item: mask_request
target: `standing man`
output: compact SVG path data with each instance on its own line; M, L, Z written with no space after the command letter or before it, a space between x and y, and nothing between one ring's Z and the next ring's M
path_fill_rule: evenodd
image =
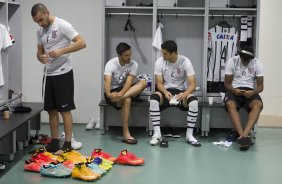
M230 118L236 130L240 137L236 140L240 145L240 150L247 150L251 146L252 142L251 138L249 135L254 126L257 121L261 111L263 107L263 103L259 93L262 92L264 87L263 82L264 70L263 65L258 59L254 58L255 54L253 48L248 46L246 46L241 48L239 55L232 58L227 62L225 73L225 86L228 91L225 97L224 101L226 105ZM238 111L239 107L244 107L248 112L248 117L246 125L243 129Z
M60 153L65 150L71 148L72 130L72 123L73 123L71 111L75 109L74 98L74 84L72 67L70 61L70 53L75 52L86 47L86 45L83 39L70 23L51 14L45 5L39 3L32 6L31 13L33 19L40 27L37 32L38 43L37 48L38 48L37 57L40 62L45 65L45 69L46 81L44 99L44 110L48 111L49 117L52 142L45 147L47 151ZM59 112L63 118L65 133L65 142L61 149L59 146Z
M178 54L177 49L177 45L173 40L169 40L162 43L161 47L163 57L161 57L156 61L155 66L154 73L156 81L156 92L150 96L150 114L154 130L154 133L150 142L151 145L157 145L161 141L162 137L160 127L160 111L172 105L175 105L181 109L187 111L187 122L186 141L193 146L200 147L201 145L198 140L195 139L193 135L193 130L195 126L198 114L198 100L193 94L196 87L195 73L191 62L188 58L182 55Z
M136 144L137 140L132 137L129 131L128 127L128 123L130 115L131 104L132 98L137 96L145 89L146 85L146 81L141 79L138 83L134 84L133 83L137 73L138 67L137 62L131 59L132 52L130 46L126 43L122 43L117 44L116 51L118 56L113 58L107 62L106 67L105 65L104 80L105 100L111 105L115 107L117 110L121 109L122 122L123 132L123 139L122 141L128 144Z

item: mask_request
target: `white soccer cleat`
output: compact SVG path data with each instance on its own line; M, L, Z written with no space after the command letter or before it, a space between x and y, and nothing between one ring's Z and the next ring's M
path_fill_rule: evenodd
M158 145L161 140L162 140L162 136L160 135L155 135L155 133L152 137L151 141L150 139L150 144L153 146Z
M94 118L90 118L89 122L88 123L85 128L87 130L92 130L96 123L94 122Z
M73 136L73 133L72 136L71 143L72 149L77 150L81 148L82 147L82 143L75 140ZM65 141L65 132L62 132L60 138L59 136L60 147L62 147Z

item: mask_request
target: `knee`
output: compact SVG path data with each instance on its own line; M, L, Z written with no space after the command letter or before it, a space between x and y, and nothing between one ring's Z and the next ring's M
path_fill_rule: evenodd
M226 104L226 105L228 112L233 111L237 111L237 106L235 102L233 101L228 101Z
M197 97L193 96L192 96L187 99L187 103L190 110L191 109L193 111L197 111L198 109L198 101Z
M257 101L252 105L254 106L250 109L253 109L257 111L261 111L263 108L263 103L261 101Z
M147 83L146 80L140 80L138 83L138 84L142 90L146 88L147 87Z

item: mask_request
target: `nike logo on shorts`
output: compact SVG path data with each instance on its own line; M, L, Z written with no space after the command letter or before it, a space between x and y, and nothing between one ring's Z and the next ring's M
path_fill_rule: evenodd
M69 105L67 104L63 105L62 106L63 109L65 107Z

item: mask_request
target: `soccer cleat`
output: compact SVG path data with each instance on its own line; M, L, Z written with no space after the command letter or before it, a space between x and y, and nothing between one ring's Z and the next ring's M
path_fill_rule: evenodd
M67 177L71 176L71 172L73 172L68 168L66 168L62 163L54 164L56 163L51 163L48 165L43 165L40 169L40 171L41 175L51 177Z
M75 140L73 135L72 133L71 145L72 149L76 150L81 149L82 145L82 143ZM65 141L65 132L62 132L60 138L59 136L60 147L62 147Z
M97 164L100 168L107 171L111 169L112 167L112 165L104 161L103 158L97 157L95 159L94 157L93 163Z
M41 160L36 160L34 161L30 159L28 160L26 160L24 166L24 170L29 171L36 172L40 172L40 168L44 165L46 165L50 164Z
M97 179L100 175L96 174L89 168L83 163L78 163L80 164L75 164L75 166L72 172L72 176L73 178L82 180L87 181L92 181Z
M129 152L126 150L122 150L116 161L116 163L130 165L140 165L144 164L144 160L143 158L139 158L134 155L134 154Z
M162 136L158 134L154 134L152 137L151 141L150 139L150 144L153 146L157 145L161 142L159 141L162 141Z
M91 155L91 157L95 157L93 158L98 157L99 157L103 158L107 160L109 160L113 162L115 162L116 158L111 156L111 155L107 153L102 151L102 149L101 149L97 148L99 149L94 149Z
M63 162L69 160L73 162L75 164L77 164L83 162L85 163L86 161L86 157L80 153L76 151L72 150L68 150L58 156L57 160L60 162Z
M90 168L93 172L101 175L107 172L106 171L106 170L103 169L99 167L100 166L93 162L95 160L93 159L88 159L86 163L86 166Z
M32 155L31 160L33 161L40 160L45 162L48 163L54 162L55 164L57 161L57 157L50 153L45 151L46 152L36 152Z

